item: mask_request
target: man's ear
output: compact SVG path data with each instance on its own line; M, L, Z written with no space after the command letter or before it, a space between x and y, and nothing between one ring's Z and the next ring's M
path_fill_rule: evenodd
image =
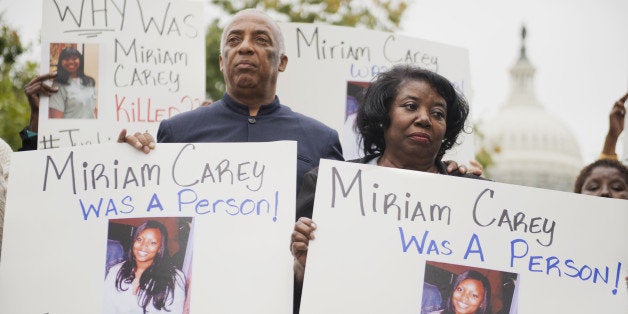
M279 72L284 72L287 66L288 61L288 57L286 55L282 55L280 59L279 69L278 67Z
M222 73L223 71L222 56L223 55L219 55L219 68Z

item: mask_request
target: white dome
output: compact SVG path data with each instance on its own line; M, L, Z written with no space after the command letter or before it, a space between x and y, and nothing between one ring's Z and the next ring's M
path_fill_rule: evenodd
M582 162L578 142L567 126L559 118L548 113L536 98L533 87L534 69L525 55L525 48L523 45L520 57L511 70L512 89L509 98L494 118L481 125L480 129L484 136L482 147L490 153L493 163L487 169L487 176L495 181L565 191L572 191L575 179L582 166Z

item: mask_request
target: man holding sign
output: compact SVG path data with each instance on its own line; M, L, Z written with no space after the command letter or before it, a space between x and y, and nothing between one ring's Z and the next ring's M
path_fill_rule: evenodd
M281 103L275 94L278 73L285 70L288 60L285 51L284 39L277 24L267 15L260 10L249 9L238 12L225 28L221 37L220 68L223 73L226 84L226 92L223 98L210 105L186 112L161 122L157 136L157 141L167 143L196 142L261 142L285 140L298 141L297 188L304 173L317 166L321 158L343 160L341 148L337 132L314 119L295 112ZM126 142L147 153L155 147L155 141L149 133L128 135L124 129L120 134L118 142Z

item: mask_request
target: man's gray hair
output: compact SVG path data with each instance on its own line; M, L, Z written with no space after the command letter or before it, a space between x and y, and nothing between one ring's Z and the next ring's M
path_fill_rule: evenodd
M285 44L283 35L279 26L277 22L273 19L266 13L258 9L250 8L248 9L244 9L238 12L233 16L231 20L224 28L222 32L219 50L220 55L222 55L227 33L227 31L235 18L243 14L252 13L256 14L261 15L268 20L271 30L274 33L273 36L277 43L277 45L280 55L281 56L285 55Z

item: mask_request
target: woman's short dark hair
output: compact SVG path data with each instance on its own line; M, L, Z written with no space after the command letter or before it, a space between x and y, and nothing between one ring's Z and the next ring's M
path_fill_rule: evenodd
M428 83L447 103L446 130L443 142L438 152L437 159L441 158L456 142L458 135L464 128L469 112L469 107L465 98L457 92L449 80L434 72L414 66L405 64L395 66L388 71L380 73L377 78L367 89L364 99L359 107L356 122L356 126L362 139L363 150L366 155L383 153L386 147L384 132L390 125L389 109L402 83L411 80L416 80Z
M451 293L448 298L445 313L455 313L452 301L452 296L455 290L460 284L463 280L470 279L480 281L483 287L484 291L483 300L475 314L487 314L491 312L489 310L491 294L491 289L490 284L487 278L479 272L474 270L467 270L458 275L455 281L452 286Z
M580 172L575 182L574 188L574 192L581 194L583 186L585 181L591 174L594 169L600 167L604 167L613 168L617 169L625 182L628 182L628 167L624 166L620 161L608 159L600 159L584 167Z
M58 59L57 66L57 75L54 81L61 84L68 85L71 74L65 70L62 66L62 60L63 60L75 57L79 57L80 63L76 73L81 80L81 84L85 86L94 86L95 82L93 78L84 74L84 59L82 54L76 49L72 47L65 47L61 52Z
M152 264L141 275L139 283L138 302L146 314L147 305L152 304L158 310L167 309L167 299L174 299L174 292L177 276L176 268L172 264L167 251L168 233L166 227L162 224L156 221L148 220L137 228L133 237L133 244L142 231L153 228L159 230L163 239L160 248L155 257ZM116 289L121 292L126 290L122 284L123 283L130 285L135 278L135 273L137 266L133 252L133 246L132 244L127 255L127 259L122 265L116 276Z

